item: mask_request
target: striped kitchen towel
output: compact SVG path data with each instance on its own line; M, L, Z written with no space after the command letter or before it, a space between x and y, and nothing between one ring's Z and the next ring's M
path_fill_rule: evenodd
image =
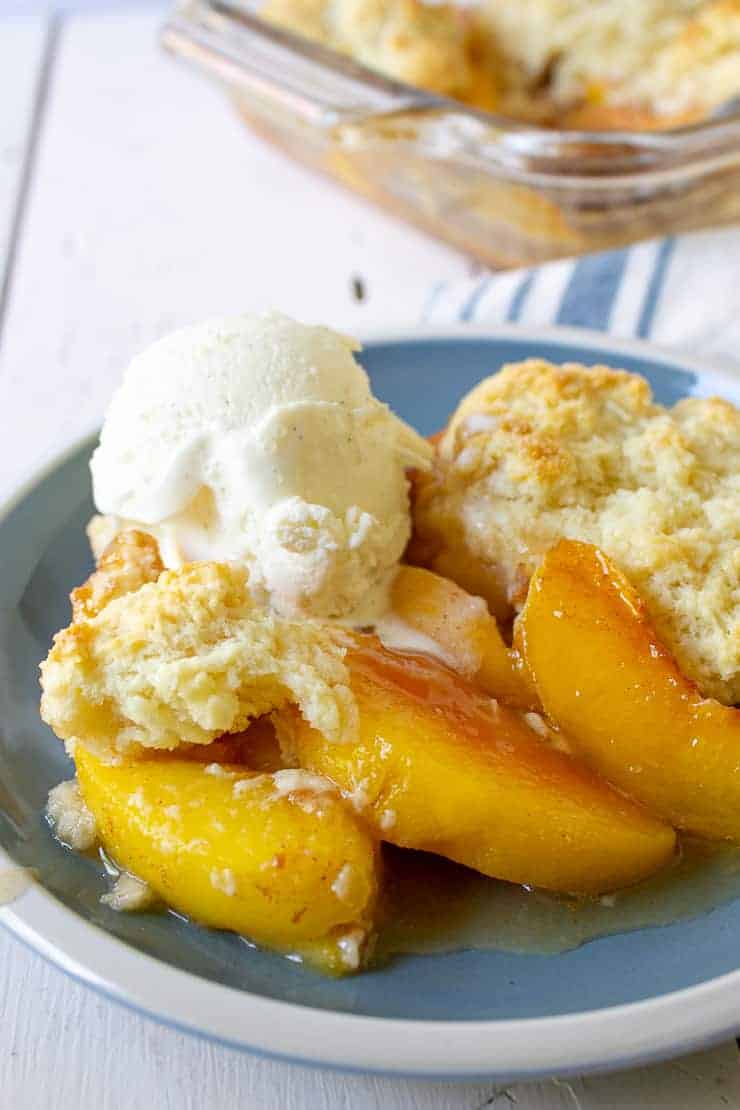
M627 248L545 264L536 268L487 275L464 282L437 283L430 292L423 314L423 322L442 324L458 322L485 324L516 324L534 329L553 325L586 327L608 332L622 338L642 338L704 358L718 368L740 373L740 227L651 241Z

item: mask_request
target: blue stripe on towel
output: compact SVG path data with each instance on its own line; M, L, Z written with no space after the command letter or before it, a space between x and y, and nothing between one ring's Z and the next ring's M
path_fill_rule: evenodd
M491 280L491 276L481 280L465 302L459 314L460 321L468 322L473 319L478 305L490 286Z
M579 326L602 330L607 330L613 305L626 267L628 251L624 249L600 254L585 256L579 260L565 290L556 321L559 325Z
M662 241L657 252L653 271L644 300L636 334L643 338L650 334L654 320L658 303L665 279L666 274L675 246L675 238L669 237Z
M506 317L507 322L517 322L521 315L524 304L533 284L535 275L533 271L528 271L523 277L514 294L510 303Z
M422 309L421 318L422 322L428 321L431 314L436 306L441 294L447 285L447 281L437 281L432 288Z

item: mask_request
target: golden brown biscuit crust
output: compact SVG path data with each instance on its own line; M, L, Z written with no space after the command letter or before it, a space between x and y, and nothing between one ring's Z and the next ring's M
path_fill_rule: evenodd
M164 569L156 540L148 534L135 530L128 530L118 534L103 551L98 560L96 569L86 582L73 590L70 596L74 621L97 615L108 603L116 598L135 591L148 582L155 581Z
M392 78L515 118L570 128L650 130L677 126L699 119L740 91L740 0L594 0L587 6L580 0L485 0L478 7L463 9L452 3L426 3L421 0L267 0L260 12L266 19L348 55Z
M356 706L348 684L341 633L313 621L290 622L259 607L250 595L246 570L230 564L192 563L177 571L166 571L131 593L111 599L96 615L82 617L56 635L51 651L42 665L42 717L62 740L83 744L109 759L139 748L175 749L182 744L207 744L226 733L243 731L252 719L289 703L299 705L309 722L336 740L351 734L356 724Z
M347 55L393 79L488 109L495 107L497 80L491 38L481 36L479 27L470 14L450 3L429 4L419 0L268 0L259 11L263 18Z
M687 398L669 411L654 402L648 384L639 376L606 367L556 366L537 359L506 368L474 389L460 404L439 446L437 463L431 477L419 479L415 500L415 536L410 556L486 597L493 611L505 619L521 605L530 577L543 554L563 536L597 544L618 563L644 597L660 633L686 673L708 694L731 705L740 701L740 412L726 400Z

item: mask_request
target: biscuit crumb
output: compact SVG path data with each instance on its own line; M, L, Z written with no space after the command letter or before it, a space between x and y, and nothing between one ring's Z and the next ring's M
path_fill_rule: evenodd
M349 863L345 863L340 869L331 885L331 890L340 901L348 901L352 882L352 867Z
M237 888L237 883L232 869L227 867L225 868L212 868L210 872L210 881L212 886L217 890L231 898L236 894Z
M117 912L139 912L150 908L156 901L156 895L148 884L135 876L122 871L117 878L111 891L101 896L100 901Z
M49 793L46 808L46 815L53 829L57 839L75 851L82 852L89 850L97 843L98 833L95 817L85 803L77 780L73 779L56 785Z
M338 938L337 942L342 962L349 969L356 970L360 967L363 947L367 939L367 934L365 930L358 927L350 930Z

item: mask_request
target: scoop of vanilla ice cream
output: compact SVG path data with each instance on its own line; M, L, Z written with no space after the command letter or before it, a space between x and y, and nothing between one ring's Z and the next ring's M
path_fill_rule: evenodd
M156 535L167 567L201 559L244 562L249 566L251 586L283 612L363 620L377 607L408 540L410 524L406 467L428 467L432 449L421 437L372 395L367 375L353 356L358 343L325 327L304 325L275 312L209 321L168 335L134 359L112 400L91 465L97 510L114 518L112 528L136 526Z

